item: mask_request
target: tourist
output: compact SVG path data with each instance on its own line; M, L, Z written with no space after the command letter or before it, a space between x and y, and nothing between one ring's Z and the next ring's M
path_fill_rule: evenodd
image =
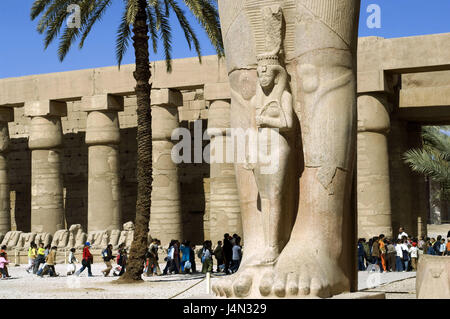
M433 247L433 245L431 241L428 243L427 254L432 255L436 255L436 253Z
M412 242L412 246L410 247L409 252L411 259L411 264L413 271L416 271L417 269L417 263L419 248L418 250L417 244L416 242Z
M35 261L37 257L37 246L34 241L32 241L29 248L28 253L28 263L29 267L25 270L29 273L31 272L34 267Z
M222 241L218 241L217 244L216 248L214 249L213 254L215 257L217 262L217 266L216 271L219 272L223 270L224 268L224 256L222 244Z
M82 260L82 267L76 272L76 276L79 276L87 267L88 271L88 277L92 277L93 276L91 270L91 265L93 262L93 257L89 250L90 246L90 242L86 242L83 249Z
M9 264L9 260L7 258L7 254L3 251L1 252L0 253L0 268L1 278L8 278L10 277L7 271L7 265ZM3 247L2 248L3 250Z
M386 263L386 249L384 239L385 241L385 236L384 234L380 234L379 237L379 243L380 259L383 272L387 272Z
M403 271L403 256L402 245L401 247L402 241L399 239L398 239L395 246L396 252L396 271L399 272Z
M197 272L196 269L195 252L195 245L193 244L191 244L190 249L190 260L192 273L196 273Z
M442 236L440 235L438 235L436 241L433 242L433 248L435 251L435 255L440 255L440 251L441 241Z
M44 245L43 243L39 243L39 247L37 252L37 256L35 260L35 264L33 270L33 274L37 274L39 267L41 263L45 263L45 252Z
M166 264L166 265L163 271L163 275L171 274L175 267L173 266L174 262L173 257L174 259L174 248L175 240L171 240L167 252L167 257L165 258Z
M409 253L409 249L407 241L408 240L404 237L402 244L401 242L401 246L403 257L402 262L403 260L403 272L409 271L409 259L410 261Z
M120 270L117 276L121 276L126 271L126 267L128 255L127 251L125 247L125 243L123 243L119 245L117 259L117 264L120 268Z
M212 245L211 241L207 240L208 241L205 241L203 245L203 249L201 251L202 272L202 273L206 274L208 272L212 272L213 265L212 254Z
M147 276L149 276L151 272L152 276L153 276L157 275L158 265L158 241L157 239L153 239L151 244L147 252L146 257L146 268L144 272Z
M113 245L112 244L108 244L106 248L102 251L102 256L105 264L107 268L101 271L103 272L104 277L107 277L112 269L112 265L111 260L113 260L114 259L112 249L113 249Z
M359 271L363 271L367 269L366 268L364 264L364 255L365 257L364 247L362 243L362 238L361 238L359 239L358 240L357 246L358 264L358 269Z
M180 247L180 251L182 255L180 264L181 272L185 273L189 273L190 271L191 265L189 259L190 261L190 241L186 241L185 239Z
M225 274L229 274L229 268L231 264L232 258L232 246L231 241L230 243L231 238L227 232L226 234L224 234L223 244L224 260L225 265L224 270Z
M178 240L177 239L174 243L173 248L174 248L173 255L173 267L175 267L175 272L176 274L180 273L180 244Z
M399 231L398 239L403 240L403 237L408 237L408 235L404 230L402 226L401 228L400 226Z
M446 256L450 256L450 236L448 239L447 237L446 252Z
M445 256L446 247L445 240L444 238L441 238L441 242L439 250L439 255L441 256Z
M391 272L395 272L396 270L396 250L392 239L388 241L387 246L387 254L388 266L388 270Z
M365 238L362 238L362 243L364 250L365 268L367 269L371 263L371 256L369 244L367 243Z
M45 260L45 265L42 270L39 270L37 274L38 276L43 277L48 272L51 277L55 277L58 276L55 269L57 248L55 245L53 248L52 246L48 253Z
M374 265L378 265L381 273L383 270L381 264L379 241L379 239L378 237L374 237L373 239L372 250L371 257L372 255L372 261Z
M69 254L67 262L68 262L67 267L67 276L72 275L75 273L76 269L76 263L78 263L78 261L75 256L75 248L71 248Z
M236 238L233 244L232 253L232 263L231 268L230 268L233 273L237 272L239 268L241 259L242 259L242 249L240 245L240 237Z

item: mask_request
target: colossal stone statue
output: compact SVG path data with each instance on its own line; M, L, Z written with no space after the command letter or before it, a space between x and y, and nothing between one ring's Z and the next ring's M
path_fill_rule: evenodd
M351 195L356 137L356 83L355 79L357 27L360 0L288 0L284 1L264 0L221 0L219 6L232 97L231 110L231 127L258 131L258 149L263 146L279 153L272 159L279 159L276 173L262 174L258 160L255 164L236 162L235 167L240 200L245 246L244 258L237 273L220 280L212 288L217 295L229 297L271 298L278 297L299 298L305 296L327 297L349 291L354 283L354 239ZM279 129L278 141L274 143L264 138L264 131ZM295 186L289 186L291 178L296 180Z

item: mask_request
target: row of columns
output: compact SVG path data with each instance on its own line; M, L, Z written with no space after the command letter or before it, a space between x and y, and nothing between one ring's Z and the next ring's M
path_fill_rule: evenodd
M120 132L118 112L123 110L124 104L123 97L109 94L83 97L81 101L81 111L88 112L85 141L88 146L88 232L121 229L121 215L119 154ZM64 201L61 165L63 136L60 118L67 115L67 107L65 102L48 100L25 102L25 115L31 118L29 145L31 152L31 231L53 233L66 227L64 217ZM183 239L183 220L180 197L180 187L177 164L171 159L171 152L176 142L171 139L172 132L179 127L178 106L183 105L183 96L179 91L170 89L155 89L151 93L153 164L153 183L150 228L150 234L165 243L172 239ZM242 234L240 211L233 164L229 163L211 163L210 172L211 183L210 206L211 239L215 241L220 240L225 232ZM9 142L8 123L12 118L11 109L0 110L0 232L5 233L10 230L9 189L5 153ZM225 129L229 127L230 97L216 94L221 87L209 87L204 90L209 94L209 128L217 127L223 132L221 136L213 135L211 139L210 149L212 153L217 145L226 145L228 138Z

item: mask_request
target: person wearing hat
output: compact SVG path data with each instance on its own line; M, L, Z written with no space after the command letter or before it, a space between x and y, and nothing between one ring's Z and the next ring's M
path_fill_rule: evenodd
M92 277L91 266L91 265L93 262L93 257L89 250L90 246L90 242L86 242L83 249L82 262L82 267L76 272L76 276L79 276L87 267L88 271L88 277Z
M415 271L417 270L417 266L418 250L419 250L417 246L417 242L413 241L415 242L412 242L412 246L409 249L409 251L411 259L411 265L413 269L413 271Z

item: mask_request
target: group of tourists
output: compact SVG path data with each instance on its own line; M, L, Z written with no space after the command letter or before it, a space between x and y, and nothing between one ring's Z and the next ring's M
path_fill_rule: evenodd
M51 278L59 276L55 269L56 261L57 247L49 245L45 246L42 242L37 245L32 241L28 250L28 266L25 270L40 277L48 274ZM81 268L77 271L76 270L79 262L75 256L76 249L71 247L67 261L67 276L74 275L79 276L87 268L89 278L92 277L91 265L93 264L93 256L90 250L91 244L87 241L83 248L81 264ZM119 245L116 260L117 266L114 268L113 275L120 276L124 273L126 268L127 254L124 243ZM108 276L113 268L111 262L116 258L113 254L113 247L110 243L102 252L102 257L105 263L106 267L102 272L105 277ZM1 278L10 278L7 266L10 262L7 257L6 246L2 246L0 253L0 270Z
M358 261L358 270L363 271L367 269L374 270L378 266L381 272L399 272L416 271L418 259L420 254L425 254L441 256L450 256L450 230L447 236L447 241L439 235L437 238L422 237L419 239L409 237L401 226L397 238L386 238L384 234L371 238L367 242L365 238L360 238L357 245Z
M242 257L241 239L236 233L231 237L227 232L224 236L223 241L218 241L214 249L211 240L204 241L202 248L197 251L197 256L202 263L201 272L205 274L208 272L212 273L214 264L213 257L215 257L217 266L215 272L229 274L236 272L239 268ZM195 246L186 240L181 243L177 240L171 240L167 250L166 265L161 275L185 273L183 274L197 273L195 254ZM148 251L145 266L144 273L148 276L153 276L161 274L158 264L158 250L161 244L158 239L154 239Z

